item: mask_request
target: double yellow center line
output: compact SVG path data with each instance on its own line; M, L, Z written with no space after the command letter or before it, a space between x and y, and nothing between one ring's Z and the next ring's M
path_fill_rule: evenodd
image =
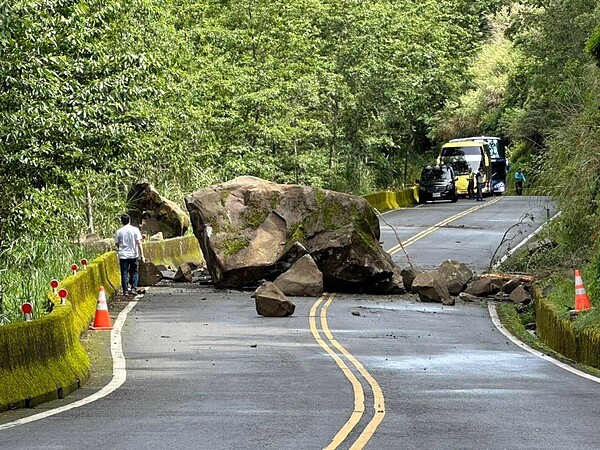
M437 223L411 237L405 241L387 250L390 255L397 253L402 247L406 247L417 241L454 221L459 219L469 214L485 207L490 206L498 202L502 198L498 197L490 201L468 209L462 212Z
M329 328L327 320L327 309L334 299L335 294L324 294L312 306L309 317L310 329L317 343L327 352L340 368L352 385L354 393L354 409L348 420L325 449L332 450L342 444L360 421L365 412L365 396L362 384L353 371L346 363L342 356L349 362L368 383L373 393L373 417L349 449L362 449L367 443L385 417L385 403L382 391L378 383L357 359L346 350L333 336ZM319 316L321 329L327 339L323 338L316 323Z
M327 309L333 301L335 294L329 294L325 293L314 303L310 310L309 321L311 331L315 340L336 363L351 383L354 393L354 408L349 418L325 449L334 450L344 442L359 423L366 411L365 404L365 394L362 383L357 376L356 372L367 382L373 394L373 416L350 447L351 450L359 450L364 448L375 432L385 417L385 401L382 390L377 382L357 359L346 350L333 336L329 328L327 320ZM388 250L390 255L430 234L444 226L475 211L498 202L501 198L496 198L486 203L473 207L440 222L413 236ZM354 370L350 368L347 362L353 366ZM317 327L320 321L321 330Z

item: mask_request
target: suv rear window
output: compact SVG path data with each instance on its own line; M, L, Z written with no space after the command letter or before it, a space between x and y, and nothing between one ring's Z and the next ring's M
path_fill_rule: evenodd
M452 180L452 175L450 170L446 168L424 168L421 177L421 181L427 183L444 182Z

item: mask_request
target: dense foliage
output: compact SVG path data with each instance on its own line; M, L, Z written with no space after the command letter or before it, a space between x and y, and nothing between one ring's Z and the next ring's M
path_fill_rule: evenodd
M496 16L494 38L486 43L472 68L473 85L455 104L449 104L440 114L432 133L438 140L476 131L499 134L510 142L510 155L513 168L524 167L529 182L529 193L551 195L558 199L563 215L555 222L551 235L560 245L551 252L538 255L539 261L526 261L523 268L576 267L588 261L595 262L600 236L600 155L596 149L599 141L600 101L599 69L597 63L599 37L600 9L597 3L583 0L551 1L525 1L514 3Z
M249 174L284 182L306 183L359 193L404 182L398 159L407 151L424 152L426 120L463 87L466 62L484 35L483 15L493 2L338 1L305 0L265 2L216 2L207 0L133 1L18 0L1 4L0 126L1 220L2 248L25 232L80 233L86 221L70 199L80 200L85 189L90 189L94 200L104 199L107 174L128 183L141 176L177 194L238 175Z
M280 182L301 183L360 194L407 184L420 164L432 157L441 141L467 134L499 134L510 142L512 165L524 167L535 192L557 196L564 214L555 227L561 250L586 260L599 238L598 213L600 161L596 150L600 101L597 66L600 12L595 3L583 0L556 1L448 0L296 0L261 2L246 0L15 0L0 2L0 254L0 290L9 290L5 276L11 267L42 268L49 253L60 254L56 247L40 245L40 241L60 244L67 256L75 253L67 246L92 229L105 236L113 233L130 183L145 178L175 202L199 187L241 175L253 175Z
M76 253L69 246L88 231L110 236L117 225L116 217L124 209L125 193L132 182L145 179L175 201L199 187L241 175L253 175L280 182L302 183L361 194L406 183L431 146L427 136L429 119L449 100L464 90L466 65L490 29L485 16L501 2L490 0L377 0L276 0L271 2L195 0L17 0L0 2L0 197L0 291L27 298L33 287L19 288L30 273L42 271L50 254L67 258Z

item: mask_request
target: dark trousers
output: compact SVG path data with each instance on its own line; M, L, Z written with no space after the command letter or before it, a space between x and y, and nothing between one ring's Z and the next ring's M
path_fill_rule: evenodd
M139 276L138 267L138 259L119 259L120 266L121 280L124 295L128 290L130 284L132 289L137 289L138 285Z
M475 197L474 192L474 184L473 180L468 180L467 193L468 197L472 199L473 198Z
M477 183L477 194L476 198L478 201L482 201L483 200L482 191L483 187L483 183Z
M517 195L522 195L523 191L523 181L521 180L517 180L515 183L516 187L516 191Z

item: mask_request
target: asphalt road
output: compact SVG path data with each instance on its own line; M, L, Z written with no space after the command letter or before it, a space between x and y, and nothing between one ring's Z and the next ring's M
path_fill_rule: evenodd
M398 239L403 242L424 233L428 233L422 238L407 244L405 248L411 261L414 265L428 270L436 268L444 259L454 259L466 263L474 270L480 272L485 271L511 249L557 213L555 207L548 197L508 196L487 198L483 203L461 198L457 203L443 202L430 203L414 208L409 208L393 211L383 214L384 223L381 223L381 236L382 244L385 249L390 249L398 246ZM394 252L394 261L402 267L409 265L404 253L401 249Z
M600 420L600 384L566 371L517 347L493 326L486 305L457 303L454 307L419 303L414 296L373 296L337 294L320 298L293 298L297 311L289 318L264 318L257 315L250 292L218 290L208 285L191 284L154 287L133 308L124 323L122 338L128 379L112 393L92 403L23 425L0 429L0 448L21 449L51 448L180 449L291 449L352 448L381 449L600 449L600 430L594 426ZM476 250L463 253L473 267L482 270L503 234L528 211L544 217L544 199L507 197L441 226L406 247L410 258L421 267L435 267L468 240ZM404 241L478 204L462 200L456 204L437 204L385 214ZM71 398L31 410L0 415L0 425L35 412L43 412L81 397L85 388ZM398 244L393 232L382 234L385 249ZM513 245L531 230L516 235Z

